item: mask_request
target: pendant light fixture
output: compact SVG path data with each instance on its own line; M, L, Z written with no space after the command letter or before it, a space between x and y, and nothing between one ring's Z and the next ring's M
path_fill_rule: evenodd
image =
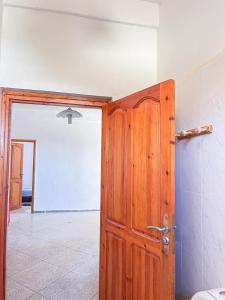
M59 118L61 117L62 118L67 118L68 120L68 124L72 124L72 119L75 118L79 118L83 117L82 114L77 111L76 111L69 107L69 108L58 113L56 116Z

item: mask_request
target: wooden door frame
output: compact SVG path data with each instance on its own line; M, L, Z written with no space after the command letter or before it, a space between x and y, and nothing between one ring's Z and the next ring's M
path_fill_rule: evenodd
M107 97L86 95L41 91L6 88L1 88L0 93L1 93L0 104L0 171L0 300L5 300L6 294L6 258L7 222L8 197L9 193L9 166L10 145L11 141L10 137L11 121L11 108L13 103L38 104L48 105L75 106L90 108L97 108L102 109L106 104L112 100L111 97Z
M33 145L33 151L32 168L32 198L31 209L31 213L35 212L34 211L34 207L35 191L35 178L36 160L36 144L37 144L36 140L32 139L21 139L15 138L17 139L11 139L11 142L20 143L32 143Z

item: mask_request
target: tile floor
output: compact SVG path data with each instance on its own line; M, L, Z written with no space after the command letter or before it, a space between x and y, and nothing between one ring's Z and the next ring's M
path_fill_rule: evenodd
M26 299L37 300L51 299L58 300L98 300L98 269L99 251L99 212L85 212L45 213L31 214L29 207L24 207L11 213L11 221L8 230L7 273L7 300L22 300Z

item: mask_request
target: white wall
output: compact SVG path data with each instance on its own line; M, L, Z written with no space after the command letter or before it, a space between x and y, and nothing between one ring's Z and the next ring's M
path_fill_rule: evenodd
M100 201L100 172L101 150L101 110L95 109L75 108L83 114L83 118L74 120L72 125L68 125L66 119L62 119L56 117L57 113L66 108L60 107L18 104L13 104L12 121L12 138L37 139L35 196L34 211L56 210L74 210L99 209Z
M110 17L102 11L102 18L94 16L86 16L75 14L76 6L70 0L70 7L67 0L64 4L66 12L62 11L63 7L59 2L51 1L50 5L35 1L29 1L31 8L5 6L3 15L2 50L2 62L0 84L4 86L32 89L48 90L110 96L118 98L156 83L157 55L157 35L158 15L157 5L138 0L135 5L131 5L132 13L127 16L112 14L113 21L102 21L106 17ZM141 14L145 11L144 21L149 11L150 24L141 24ZM6 1L7 5L16 3L26 5L28 1L21 1ZM76 10L80 13L79 6ZM136 9L141 5L141 10ZM120 6L117 11L122 11ZM133 18L139 14L139 18ZM71 7L71 14L68 8Z
M27 142L21 144L25 145L24 146L23 163L23 190L32 190L32 186L33 168L33 143ZM17 137L18 139L18 136Z
M181 142L177 146L177 223L178 227L177 234L177 290L179 294L193 294L196 290L225 287L225 229L224 225L225 215L225 120L225 87L224 83L225 73L225 0L165 0L161 7L161 23L159 33L159 80L175 78L177 87L176 96L177 106L176 110L177 130L187 129L209 124L213 124L215 132L211 135L204 136Z

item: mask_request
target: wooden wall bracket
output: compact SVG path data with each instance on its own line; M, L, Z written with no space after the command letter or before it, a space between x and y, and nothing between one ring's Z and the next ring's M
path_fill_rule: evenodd
M199 136L212 133L213 131L213 126L211 125L206 125L208 126L204 126L197 128L186 130L181 131L176 134L176 141L179 142L179 141L184 139L188 139Z

